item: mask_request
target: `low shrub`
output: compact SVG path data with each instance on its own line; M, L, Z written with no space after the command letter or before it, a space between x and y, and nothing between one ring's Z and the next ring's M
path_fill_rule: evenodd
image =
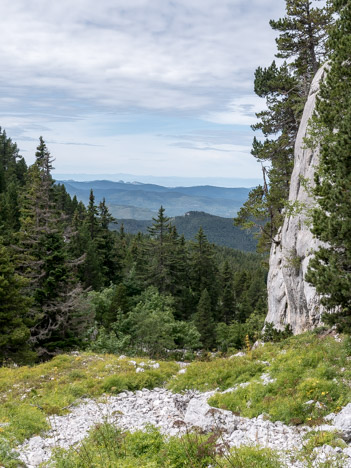
M279 420L288 424L306 424L311 425L322 424L324 416L331 412L337 412L351 400L351 391L349 383L351 381L350 348L349 340L336 341L333 337L308 333L291 337L277 343L267 343L254 350L250 350L242 357L235 356L230 359L215 359L209 362L195 362L189 365L186 372L173 378L168 385L174 392L187 389L208 390L218 389L223 390L244 382L249 382L245 388L239 387L235 391L223 394L217 393L209 401L211 405L232 411L246 417L256 417L261 414L267 414L273 422ZM266 386L259 376L267 371L271 380Z
M57 451L53 459L55 468L84 468L91 466L98 468L117 466L121 468L155 468L159 467L178 468L206 468L210 466L214 468L279 468L283 466L275 452L269 449L250 447L235 448L228 452L220 454L219 448L222 440L218 434L210 434L188 433L182 437L174 437L166 438L156 429L150 426L144 431L137 431L133 433L123 433L112 425L105 423L93 429L88 437L79 448L72 448L68 451L62 450Z
M185 373L177 376L169 382L168 387L176 392L182 391L188 389L196 389L202 391L218 388L222 390L229 388L238 383L246 382L256 376L260 376L265 369L265 365L257 361L254 361L247 357L237 357L230 359L219 358L206 362L194 362L189 365Z

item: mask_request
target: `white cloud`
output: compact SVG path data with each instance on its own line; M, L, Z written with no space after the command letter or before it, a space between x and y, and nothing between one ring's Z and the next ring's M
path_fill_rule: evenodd
M257 113L265 109L265 100L258 97L258 96L245 95L234 99L226 106L226 109L222 111L214 112L209 113L203 116L203 119L219 124L230 125L254 125L257 121L256 113Z
M278 8L273 0L262 2L255 0L247 7L244 0L178 0L174 2L170 0L101 0L98 4L91 0L48 2L44 0L2 0L0 38L1 82L18 92L26 91L31 88L35 90L52 90L72 99L86 100L93 105L114 108L176 109L181 111L214 108L223 101L228 91L252 91L252 72L259 63L265 64L270 58L274 49L273 34L267 24L268 18L275 15Z
M61 0L1 0L0 29L0 124L19 145L31 163L39 135L43 135L56 159L57 170L63 172L96 171L152 173L162 175L232 175L243 177L259 176L259 169L249 150L251 137L247 126L255 122L254 112L261 109L261 101L253 95L253 79L255 67L269 65L275 52L274 33L268 25L268 20L283 15L284 3L272 0L124 0ZM242 130L229 131L228 125L241 125ZM178 121L163 126L163 119Z

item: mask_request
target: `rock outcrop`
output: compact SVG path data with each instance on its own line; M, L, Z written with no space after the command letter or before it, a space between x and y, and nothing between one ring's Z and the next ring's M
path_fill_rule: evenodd
M188 391L182 394L173 394L162 387L151 390L144 389L136 392L123 392L116 396L107 396L99 401L86 399L78 406L73 407L71 413L61 416L52 415L48 421L52 429L45 434L32 437L17 448L20 460L29 468L53 466L49 460L55 448L66 448L79 446L92 428L104 422L115 425L123 431L143 430L150 424L160 429L163 434L171 436L183 435L189 431L198 430L205 433L221 431L221 435L218 441L218 448L226 449L231 447L252 446L268 447L279 452L283 467L296 468L304 468L312 465L303 462L296 456L306 443L305 436L311 431L338 431L345 440L349 442L351 432L350 405L346 406L338 415L332 414L326 417L331 424L311 428L307 426L288 426L278 421L272 422L262 415L251 419L234 415L229 411L211 407L206 400L216 392L212 391L203 393L192 391ZM348 444L344 449L324 445L313 450L314 461L312 467L317 467L328 462L327 466L351 468L351 448Z
M322 309L319 298L314 288L304 280L310 259L319 244L312 234L307 221L306 210L300 214L286 217L282 226L271 249L268 282L268 314L265 322L272 322L276 328L283 329L287 324L291 325L294 334L300 333L318 326L321 322ZM313 181L315 169L318 164L319 154L318 149L313 150L306 147L304 140L308 133L308 122L314 110L320 83L324 78L326 67L324 66L317 73L312 83L308 99L305 106L295 145L294 169L292 174L289 197L291 203L298 202L300 206L311 207L312 201L301 180Z
M258 445L280 451L290 451L294 453L302 449L304 437L310 429L304 426L300 427L287 426L280 422L273 423L262 416L250 419L234 415L229 411L210 407L207 401L215 392L208 392L202 393L190 391L183 394L174 394L162 388L157 388L151 391L146 389L134 392L123 392L116 396L106 396L105 401L84 400L81 405L73 408L70 414L62 416L51 416L49 422L52 430L41 436L34 436L17 449L20 455L20 459L25 463L27 468L35 468L42 464L48 466L47 462L50 458L54 448L67 448L79 445L93 427L105 421L115 425L125 431L145 430L146 426L150 424L160 429L162 433L170 436L183 435L187 432L197 429L205 433L221 431L221 442L224 446L237 447L244 445ZM288 466L301 468L290 461Z

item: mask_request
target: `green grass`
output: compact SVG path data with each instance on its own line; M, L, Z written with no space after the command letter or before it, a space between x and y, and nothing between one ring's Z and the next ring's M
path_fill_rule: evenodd
M272 450L253 447L242 447L238 449L234 449L227 455L219 455L217 449L221 441L220 436L215 434L203 435L196 433L190 433L180 438L176 437L164 438L157 429L150 427L145 431L137 431L133 433L123 433L111 425L106 423L92 430L89 436L79 448L73 448L67 451L59 449L53 459L53 465L57 468L84 468L88 467L101 468L109 467L128 468L155 468L159 467L170 468L205 468L209 466L221 468L282 468L276 453Z
M279 420L289 424L306 424L313 425L321 423L324 416L331 412L337 412L351 400L351 366L349 358L351 354L349 340L345 339L339 343L332 337L321 337L316 334L308 333L290 338L280 343L268 343L249 353L244 357L235 357L229 360L219 359L207 363L195 362L189 366L186 373L179 375L169 383L169 387L176 392L187 389L209 390L218 388L222 390L246 381L251 383L246 387L226 394L217 393L209 400L212 406L229 410L246 417L256 417L261 414L267 414L273 422ZM268 372L275 381L264 386L259 378L262 372ZM310 400L318 401L321 405L305 405ZM268 361L270 365L264 365L261 361Z
M38 434L48 428L46 417L53 414L63 414L69 411L69 407L80 399L86 397L96 398L104 393L113 394L125 390L135 390L145 388L152 388L163 385L179 368L177 364L170 362L159 362L160 368L154 369L146 365L143 373L136 373L135 367L127 358L121 359L113 355L98 355L90 353L82 353L78 355L61 355L56 357L49 362L30 367L26 366L15 368L0 368L0 428L1 436L9 440L16 440L21 443L25 438ZM143 360L135 358L137 364Z
M189 365L186 372L177 376L169 382L168 387L175 392L183 391L189 389L196 389L202 391L212 390L218 388L222 390L229 388L238 383L246 382L250 380L254 377L258 377L266 370L266 366L259 362L246 357L238 357L230 359L221 358L206 362L194 362Z
M61 355L48 362L30 367L0 368L0 460L7 468L19 466L9 449L25 439L48 429L47 415L68 413L71 406L80 402L82 398L99 398L103 393L116 394L125 390L149 389L166 384L172 391L178 392L188 389L197 389L203 391L217 389L224 390L244 382L249 382L248 386L226 394L216 393L210 400L210 404L217 407L227 409L246 417L255 417L263 413L273 421L279 420L289 424L308 424L312 426L323 422L323 417L331 412L337 412L351 400L351 340L345 338L339 343L332 337L322 337L316 333L308 333L277 343L268 343L242 357L225 358L219 357L206 362L199 361L191 363L185 373L178 374L179 366L173 362L160 362L160 368L155 369L148 365L144 366L145 372L138 373L130 358L121 359L117 356L88 353ZM202 466L192 451L195 445L206 451L212 440L200 435L189 435L187 439L171 439L166 443L162 438L161 447L173 464L157 465L157 459L146 450L146 456L130 448L122 466L175 466ZM274 454L251 448L233 452L232 457L237 457L234 466L251 466L239 460L261 459L269 461L257 461L255 466L274 467ZM304 456L311 456L313 448L324 443L331 445L341 443L337 437L328 433L312 434L305 443ZM123 435L122 447L134 445L136 435ZM267 372L275 381L263 386L260 376ZM185 465L185 457L195 457L195 464ZM318 401L321 405L305 405L308 400ZM171 451L176 452L180 464L176 465ZM146 437L161 439L153 432ZM83 466L61 464L62 467ZM138 433L144 445L144 436ZM68 463L63 454L62 463ZM141 363L141 359L135 358L136 363ZM151 445L157 444L154 439ZM73 459L73 451L69 456Z

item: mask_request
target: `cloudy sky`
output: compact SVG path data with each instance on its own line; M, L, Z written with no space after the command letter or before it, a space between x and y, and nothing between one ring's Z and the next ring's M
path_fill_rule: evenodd
M73 174L78 173L99 174L130 173L139 175L260 178L260 167L249 154L253 135L249 125L255 122L254 113L262 109L264 103L253 94L253 78L255 67L270 65L275 52L275 33L269 28L268 19L281 17L284 13L284 0L134 0L62 0L58 1L36 0L1 0L0 37L0 124L18 144L26 160L31 164L39 136L43 135L53 156L57 173Z

